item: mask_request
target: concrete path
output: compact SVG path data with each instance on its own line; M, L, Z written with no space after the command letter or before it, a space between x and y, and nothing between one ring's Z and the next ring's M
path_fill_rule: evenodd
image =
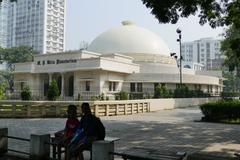
M197 108L186 108L182 109L169 110L133 115L123 116L101 117L102 120L107 130L107 135L109 136L122 138L116 145L116 150L120 151L133 146L137 146L155 148L174 151L184 151L188 153L199 152L209 152L215 155L233 155L234 152L240 152L240 140L239 136L240 132L240 125L231 125L210 123L194 122L201 119L201 111ZM31 133L53 133L58 130L63 129L66 119L61 119L56 118L52 119L0 119L0 127L9 127L9 135L29 138ZM28 151L28 143L24 143L10 140L9 144L11 148L26 151Z

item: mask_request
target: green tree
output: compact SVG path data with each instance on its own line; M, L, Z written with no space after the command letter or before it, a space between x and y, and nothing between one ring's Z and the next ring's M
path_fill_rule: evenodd
M6 85L6 89L7 89L11 90L13 87L13 73L7 70L8 71L0 71L0 83L5 83Z
M37 52L33 50L33 48L32 47L24 46L19 46L21 47L5 48L1 48L0 46L0 60L2 61L6 61L8 66L7 70L5 71L1 71L0 74L0 81L7 81L8 85L7 86L7 89L8 87L11 91L13 87L13 73L12 73L14 69L14 63L29 62L33 61L33 54L34 56Z
M236 88L232 91L238 91L240 88L240 42L240 29L236 28L235 25L234 25L227 29L224 35L225 39L221 42L221 50L226 57L224 63L224 65L228 67L230 72L231 72L235 71L236 73L232 78L232 74L229 74L225 72L224 75L228 80L226 81L229 81L224 83L228 84L227 87L235 86L233 87Z
M5 99L6 85L6 83L1 83L0 86L0 100L1 100Z
M221 43L221 50L224 54L226 57L224 64L224 65L228 66L230 71L232 71L236 68L240 75L240 68L239 64L240 60L240 44L237 42L240 41L240 30L234 26L232 26L228 29L227 29L224 35L224 39L225 38Z
M30 88L27 86L25 87L24 87L21 93L21 99L24 100L31 100L32 99L31 92Z
M37 53L32 47L24 46L18 46L20 47L6 48L7 49L0 48L0 56L1 60L6 61L8 63L8 67L10 71L13 71L14 69L14 65L12 64L16 63L31 62L33 61L33 55L37 54Z
M54 79L51 83L47 92L47 99L53 101L54 101L60 96L60 92L58 86L57 87L57 83Z
M240 13L240 4L239 0L142 0L143 4L148 8L150 9L152 14L157 18L160 23L171 23L176 24L180 17L188 17L191 15L198 15L199 19L199 23L202 25L208 22L210 26L214 28L218 26L229 25L235 24L239 29L240 25L240 19L239 21Z
M224 84L225 88L224 86L224 92L236 92L238 90L236 86L237 86L237 78L233 72L224 71L223 74L224 78L226 78L225 82L224 80Z

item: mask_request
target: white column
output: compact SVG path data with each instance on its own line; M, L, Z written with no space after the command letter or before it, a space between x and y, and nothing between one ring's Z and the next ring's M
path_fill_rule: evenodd
M61 97L64 97L64 73L61 73Z
M52 81L52 77L53 73L48 73L49 77L49 85L50 85Z

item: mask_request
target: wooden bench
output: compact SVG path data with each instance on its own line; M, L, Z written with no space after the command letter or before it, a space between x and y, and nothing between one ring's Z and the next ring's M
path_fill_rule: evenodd
M53 158L60 160L61 160L62 156L62 154L66 154L66 150L65 147L56 142L55 144L54 141L54 137L50 138L52 139L52 144L53 148L52 152ZM112 137L105 137L104 141L112 142L114 143L116 141L120 140L120 138ZM92 152L91 148L84 150L86 151L90 151L90 159L92 159Z
M183 160L186 155L186 153L184 152L174 152L170 151L146 148L138 147L133 147L123 152L116 152L112 153L112 154L120 156L125 160L161 160Z

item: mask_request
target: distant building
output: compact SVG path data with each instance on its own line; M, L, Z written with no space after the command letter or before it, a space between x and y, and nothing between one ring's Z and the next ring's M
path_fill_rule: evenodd
M206 70L213 70L220 69L222 65L224 57L221 55L220 46L222 41L211 38L203 38L192 42L186 42L182 43L182 52L183 60L187 62L189 62L200 63L204 65Z
M4 27L0 33L1 33L0 44L1 46L10 48L12 47L24 45L30 46L40 53L50 53L63 52L65 49L64 42L65 44L65 13L66 15L65 6L66 0L18 0L20 1L10 3L10 0L4 0L1 4L2 8L0 17L5 20L0 22L0 25Z
M9 2L5 0L2 1L4 2L0 3L0 47L6 48L7 47L8 35L8 11L10 3L11 2Z
M83 50L72 52L66 52L54 54L35 55L33 62L15 64L14 79L14 92L19 94L25 85L29 86L34 96L38 97L38 99L43 99L46 95L49 85L52 80L56 80L61 93L61 97L69 99L76 99L89 100L93 97L103 94L113 99L117 92L123 91L139 97L146 98L153 94L159 84L164 85L168 89L175 90L179 85L179 70L175 59L170 56L170 52L168 47L160 37L147 29L140 27L129 21L124 21L121 26L110 29L97 36L89 46L87 51ZM206 71L196 70L188 68L183 68L182 82L191 90L201 90L212 95L219 95L222 90L223 84L223 79L220 72L213 71L210 73Z
M192 69L196 71L200 71L204 70L204 65L199 63L184 61L182 63L183 68L185 68Z
M1 61L0 59L0 71L5 70L7 70L7 63L5 61Z

